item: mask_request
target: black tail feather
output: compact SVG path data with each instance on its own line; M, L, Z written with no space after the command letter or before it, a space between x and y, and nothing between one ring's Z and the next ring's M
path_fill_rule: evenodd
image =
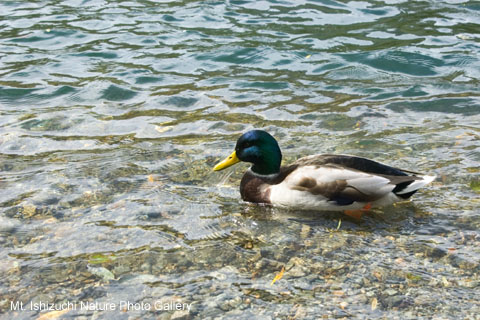
M414 194L417 190L401 194L398 194L398 192L400 192L409 186L414 180L410 180L412 181L406 181L398 183L392 191L394 193L399 197L404 198L402 199L407 199Z

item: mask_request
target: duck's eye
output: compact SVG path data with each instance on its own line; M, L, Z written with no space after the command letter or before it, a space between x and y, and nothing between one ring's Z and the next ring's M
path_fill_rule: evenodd
M251 143L249 142L245 142L244 147L245 148L249 148L251 145Z

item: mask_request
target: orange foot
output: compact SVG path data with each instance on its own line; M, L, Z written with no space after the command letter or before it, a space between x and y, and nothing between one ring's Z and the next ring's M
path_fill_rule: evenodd
M344 214L349 216L353 218L358 220L361 219L361 218L363 214L364 213L370 210L372 206L371 203L367 203L362 209L356 210L344 210Z

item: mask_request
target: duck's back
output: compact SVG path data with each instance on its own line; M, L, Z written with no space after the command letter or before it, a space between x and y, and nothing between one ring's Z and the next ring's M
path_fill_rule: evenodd
M270 203L281 206L296 208L330 210L344 210L361 208L367 204L374 206L382 206L406 199L416 192L419 188L432 181L434 177L427 177L417 176L408 171L395 168L364 158L345 155L331 155L327 154L305 157L298 160L293 164L294 170L285 176L282 182L269 186L263 185L264 194L268 194Z
M347 155L342 155L325 154L321 155L316 155L304 157L297 160L294 164L301 166L328 166L326 165L341 167L368 173L393 176L407 176L409 175L405 172L414 173L409 171L399 169L368 159L360 157Z

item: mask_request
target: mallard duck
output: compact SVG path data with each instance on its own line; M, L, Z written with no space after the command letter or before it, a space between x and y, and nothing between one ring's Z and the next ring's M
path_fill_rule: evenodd
M273 136L262 130L253 130L245 133L238 139L233 153L215 166L212 170L219 171L231 166L241 161L253 164L244 175L241 181L240 190L242 199L248 202L270 204L274 206L296 209L351 212L355 210L367 210L371 208L383 206L408 199L420 188L433 181L435 176L422 175L418 173L388 166L365 158L347 155L336 155L328 154L303 157L288 166L281 166L282 155L279 145Z

